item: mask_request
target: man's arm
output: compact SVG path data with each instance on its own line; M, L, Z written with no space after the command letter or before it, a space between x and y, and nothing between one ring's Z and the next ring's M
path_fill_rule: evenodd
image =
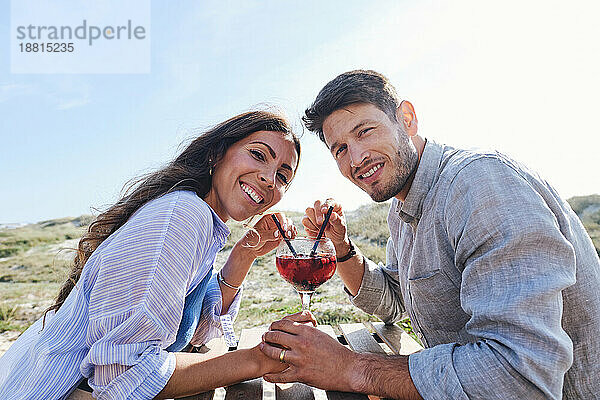
M286 347L285 362L291 366L281 373L269 374L264 377L268 381L281 383L294 382L302 382L326 390L333 390L351 392L358 392L399 399L422 399L412 382L408 369L408 356L391 356L357 353L350 350L326 334L314 328L288 320L273 322L269 331L265 333L260 347L264 354L275 360L279 360L282 349L272 344Z
M460 287L460 306L469 317L464 329L473 339L466 343L445 343L429 348L409 356L409 369L415 385L424 397L435 399L462 399L471 398L502 399L506 398L561 399L564 375L571 365L573 356L572 342L561 326L563 290L575 282L575 257L573 248L561 233L555 216L524 175L496 157L483 157L473 161L459 172L449 184L449 190L436 212L441 217L454 253L453 262L462 275Z

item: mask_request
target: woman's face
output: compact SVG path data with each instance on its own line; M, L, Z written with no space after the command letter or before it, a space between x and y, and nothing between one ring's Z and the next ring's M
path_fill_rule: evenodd
M298 161L298 157L291 137L280 132L264 131L258 131L237 142L230 147L222 158L215 166L212 177L212 186L205 200L223 221L233 218L238 221L244 220L262 212L279 202L292 179Z

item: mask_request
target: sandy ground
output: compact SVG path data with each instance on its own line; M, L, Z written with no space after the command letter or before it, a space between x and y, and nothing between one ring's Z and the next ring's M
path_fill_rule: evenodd
M17 339L20 334L20 332L16 331L7 331L0 333L0 356L4 354L8 349L13 342Z

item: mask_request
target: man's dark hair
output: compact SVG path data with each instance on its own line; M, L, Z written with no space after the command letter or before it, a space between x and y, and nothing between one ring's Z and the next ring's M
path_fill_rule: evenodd
M355 70L339 75L324 86L311 106L307 108L302 119L307 129L317 134L320 139L325 143L323 132L323 121L331 114L337 110L355 103L371 103L387 114L392 121L396 121L396 110L400 103L394 87L384 75L371 70Z

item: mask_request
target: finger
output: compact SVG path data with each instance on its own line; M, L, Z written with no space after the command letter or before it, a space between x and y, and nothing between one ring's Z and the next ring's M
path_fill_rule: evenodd
M305 215L302 219L302 223L305 229L308 230L315 231L318 229L311 218L307 215Z
M314 326L316 327L317 323L316 319L313 314L309 311L302 311L297 313L286 316L284 319L300 323L310 323Z
M314 221L317 226L321 226L323 219L323 213L321 209L322 208L322 204L320 200L316 200L314 204L315 215L315 219Z
M282 236L279 228L277 224L278 223L281 228L281 230L285 233L286 229L285 231L286 220L282 213L273 213L271 217L271 221L272 226L269 226L269 230L273 232L273 236L277 238L278 238ZM275 223L275 218L277 221L277 223Z
M316 225L316 218L315 209L311 207L307 207L305 211L305 216L308 217L312 224Z
M262 336L262 341L265 343L274 347L277 347L289 349L297 344L297 340L295 335L281 331L271 330L266 332Z
M321 210L323 213L327 212L327 211L329 207L333 207L333 211L336 212L341 213L342 211L342 207L340 203L331 198L328 198L321 206Z
M280 225L284 231L284 233L287 229L287 219L286 219L284 214L280 212L276 212L278 213L274 213L275 216L279 222Z
M306 326L300 323L293 321L284 318L278 321L271 323L269 332L276 331L281 331L285 333L290 334L294 338L302 333L304 328L306 328Z
M288 238L292 238L293 233L294 225L293 221L289 218L286 218L286 223L287 227L286 232Z
M280 361L280 359L281 353L283 349L282 348L263 341L259 344L259 348L264 355L276 361ZM287 361L288 357L287 358L289 350L286 350L286 352L284 356L284 360Z
M327 229L327 231L332 233L339 234L345 234L346 229L345 221L341 215L335 212L332 212Z

